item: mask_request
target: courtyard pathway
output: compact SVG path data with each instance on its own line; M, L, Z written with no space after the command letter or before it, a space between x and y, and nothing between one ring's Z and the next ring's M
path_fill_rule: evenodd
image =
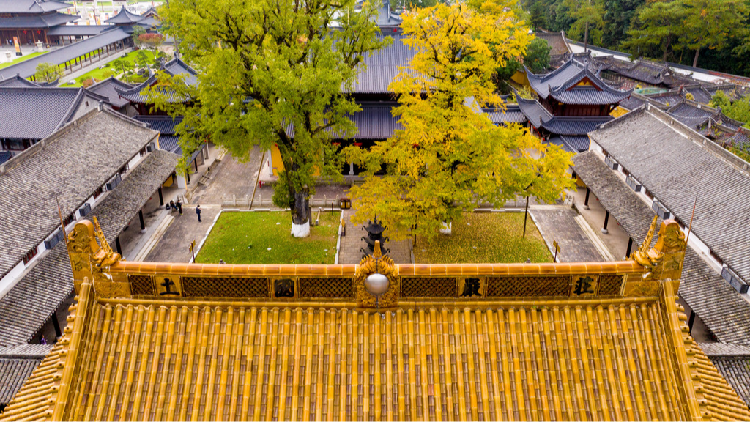
M580 222L586 223L582 219L576 220L579 214L568 206L560 206L556 207L532 207L530 211L549 248L555 240L561 248L557 258L561 262L599 262L606 261L602 254L607 254L606 250L601 252L590 236L595 236L590 229L585 231Z
M344 219L346 223L346 236L341 238L339 253L339 264L359 264L364 254L359 250L366 247L366 243L361 239L367 235L362 225L357 226L350 222L350 217L354 214L354 210L344 210ZM392 242L386 242L385 247L391 251L388 254L396 264L411 264L411 253L409 240L406 241Z

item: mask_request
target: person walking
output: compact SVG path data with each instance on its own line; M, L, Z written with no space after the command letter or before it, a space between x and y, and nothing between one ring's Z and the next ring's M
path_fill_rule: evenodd
M182 215L182 203L178 197L176 204L179 212L179 215Z
M196 213L198 218L198 222L201 222L201 213L202 211L199 204L198 206L197 204L196 209Z

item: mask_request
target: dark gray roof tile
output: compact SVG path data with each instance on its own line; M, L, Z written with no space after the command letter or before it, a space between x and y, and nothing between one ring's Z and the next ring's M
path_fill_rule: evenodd
M691 218L694 201L698 197L693 224L693 233L709 247L726 264L745 280L750 281L750 248L745 246L750 244L750 208L750 176L738 166L743 162L708 140L678 122L674 122L670 116L652 107L648 109L643 107L605 125L590 134L591 138L617 160L622 166L633 174L667 208L686 224Z
M22 77L26 78L35 74L37 65L41 63L63 64L75 58L115 42L123 40L131 36L128 32L120 28L114 28L104 31L99 34L86 39L29 59L19 63L0 69L0 79L8 78L18 74Z
M58 196L63 216L69 215L73 212L100 187L116 173L147 144L155 139L157 134L142 124L105 108L101 111L94 110L20 154L4 165L4 170L0 175L0 199L0 214L4 216L0 221L0 275L4 275L21 260L24 255L56 230L60 223L54 197Z
M19 87L0 87L0 115L6 117L0 120L0 138L42 139L50 135L63 123L75 101L81 92L81 88Z
M708 328L720 341L750 345L750 304L716 272L710 268L709 264L690 247L686 251L679 293L702 320ZM576 173L597 197L604 208L608 210L626 232L640 245L644 241L655 213L640 197L618 177L614 173L592 150L576 155L573 159ZM643 181L638 174L635 174L639 181ZM640 132L632 136L641 136Z
M72 273L65 243L60 242L37 262L0 300L0 346L11 346L21 344L30 340L73 290ZM179 160L179 156L169 152L157 150L151 153L138 164L115 190L111 191L93 210L91 217L96 216L109 243L113 246L115 238L123 230L161 184L174 170Z
M712 357L710 359L722 375L747 405L750 406L750 358L726 358L720 357L716 358Z

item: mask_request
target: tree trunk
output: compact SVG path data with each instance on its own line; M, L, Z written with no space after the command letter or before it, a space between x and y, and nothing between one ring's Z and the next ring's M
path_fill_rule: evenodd
M663 54L663 61L666 62L668 57L668 53L669 47L671 44L671 37L668 37L665 44Z
M589 23L587 22L586 22L584 36L584 53L588 52L587 51L588 43Z
M700 49L700 47L699 46L696 50L693 62L693 67L698 67L698 61Z
M310 208L307 189L300 192L294 192L293 196L294 200L292 211L292 235L295 237L308 237L310 234Z

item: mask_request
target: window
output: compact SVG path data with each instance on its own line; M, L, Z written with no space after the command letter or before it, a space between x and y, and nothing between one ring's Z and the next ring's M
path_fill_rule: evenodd
M73 222L75 218L75 213L71 213L63 222L64 226L66 226Z
M95 191L93 195L94 199L98 198L103 192L103 187L100 187Z
M28 264L36 255L37 253L37 248L35 247L24 255L23 260L24 265Z

